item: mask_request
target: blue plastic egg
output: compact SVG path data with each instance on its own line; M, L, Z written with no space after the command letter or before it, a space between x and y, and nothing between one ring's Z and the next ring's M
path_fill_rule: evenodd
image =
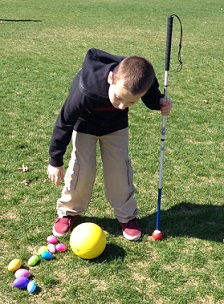
M22 289L27 288L28 282L29 284L29 279L26 277L20 277L16 279L13 284L15 288L16 287Z
M27 286L27 288L28 292L33 293L36 289L37 285L35 281L30 281Z
M41 254L42 258L46 259L44 260L48 260L52 259L52 255L53 257L52 253L48 252L50 251L45 251Z

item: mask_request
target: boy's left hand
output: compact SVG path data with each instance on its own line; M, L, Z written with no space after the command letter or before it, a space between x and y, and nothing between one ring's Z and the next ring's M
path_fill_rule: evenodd
M164 116L168 116L170 114L172 102L171 101L168 97L166 101L164 98L161 98L160 101L160 106L161 106L160 110L162 115Z

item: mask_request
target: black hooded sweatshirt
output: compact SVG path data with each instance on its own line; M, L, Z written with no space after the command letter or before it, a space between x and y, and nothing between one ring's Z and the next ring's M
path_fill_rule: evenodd
M111 103L108 96L109 85L107 80L109 72L113 70L125 57L113 55L98 49L92 48L87 53L83 63L82 68L77 74L73 80L69 95L65 102L57 119L55 124L49 150L50 156L50 163L52 166L59 167L63 165L63 157L72 135L73 130L84 133L100 136L115 132L128 126L128 108L121 110L114 108ZM160 106L159 101L162 96L157 79L155 78L154 83L145 95L141 98L147 107L153 110L159 110Z

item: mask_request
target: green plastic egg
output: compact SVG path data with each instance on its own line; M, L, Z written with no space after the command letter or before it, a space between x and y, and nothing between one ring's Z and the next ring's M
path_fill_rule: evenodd
M31 256L31 257L28 261L28 265L30 266L34 266L40 261L40 257L38 255L35 255Z

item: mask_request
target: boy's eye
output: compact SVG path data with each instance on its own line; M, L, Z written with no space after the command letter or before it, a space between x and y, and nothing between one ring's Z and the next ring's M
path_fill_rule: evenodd
M117 95L116 95L115 94L116 99L121 100L123 99L119 96Z

